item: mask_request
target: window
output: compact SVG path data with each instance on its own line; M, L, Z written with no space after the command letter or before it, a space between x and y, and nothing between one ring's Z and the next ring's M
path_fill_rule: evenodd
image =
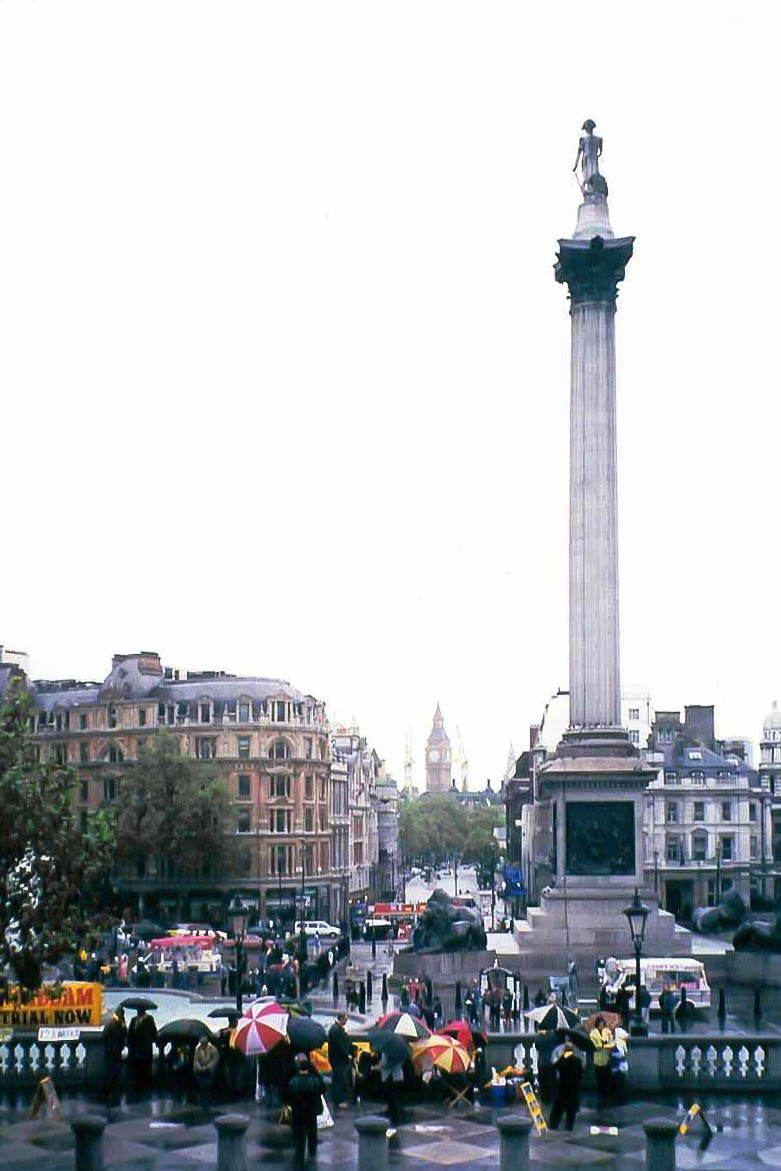
M286 716L286 703L283 701L277 701L275 704L275 718L277 722L285 722Z
M211 708L209 702L202 702L199 706L199 721L203 724L209 724L211 721Z
M678 823L678 806L677 802L669 801L666 804L666 819L668 823Z
M731 835L726 835L721 837L721 855L723 861L732 861L734 858L734 837Z
M238 710L239 714L238 715L239 722L244 723L248 723L250 720L250 704L247 702L240 702Z
M305 800L313 800L314 796L314 781L313 776L307 775L305 778Z
M639 730L635 729L629 729L629 739L632 744L639 745L640 741L640 735Z
M238 833L250 833L250 812L247 810L243 810L238 812L237 825L237 829Z
M638 721L640 717L640 713L639 708L629 708L628 713L628 720Z
M668 862L678 862L681 860L680 841L678 835L668 835L666 842L666 857Z
M86 741L79 744L79 762L84 764L89 762L89 745Z
M109 729L113 729L117 727L117 709L115 704L109 704L107 711L107 726Z
M732 821L732 803L726 801L721 803L722 820L727 821Z
M677 774L674 772L666 772L665 775L665 784L677 784Z
M291 811L283 809L274 809L270 811L269 820L269 832L274 833L290 833L290 827Z
M168 725L174 725L175 721L175 705L169 704L166 708L166 718Z
M307 807L304 811L305 817L304 828L307 833L313 832L313 811L311 807Z
M291 788L291 778L287 775L278 775L269 777L270 783L270 798L290 798Z
M272 846L270 850L270 870L272 874L277 874L282 875L289 873L288 860L288 847L280 846L274 847Z
M138 724L142 727L146 726L147 722L147 708L140 708L138 714Z
M321 801L325 801L327 798L327 779L325 776L321 776L320 780L319 791L319 797Z
M79 726L80 730L86 730L88 725L86 712L79 715Z
M726 893L733 888L733 880L729 878L723 878L721 884L722 894Z
M55 747L55 760L58 765L65 765L68 761L68 744L57 744Z
M88 781L82 780L80 783L80 789L79 798L82 803L87 803L89 798L89 786Z
M326 821L326 811L324 807L319 808L318 816L319 828L320 832L325 832L327 828Z
M700 801L695 801L694 806L693 821L705 821L704 812L704 802Z
M228 700L225 706L225 719L236 722L237 704L236 700Z
M711 907L715 906L715 879L709 879L707 883L707 905Z
M118 782L116 777L107 777L103 779L103 801L108 802L114 800L118 794Z
M238 797L241 799L245 799L249 798L251 794L250 789L250 776L246 774L240 774L238 777Z
M112 743L109 747L108 759L110 763L121 763L124 759L123 752L118 744Z
M329 868L329 848L327 843L322 843L321 848L321 867L323 871L327 872Z
M290 758L290 749L288 744L285 741L279 740L272 743L269 750L269 758L278 760Z
M312 740L309 736L304 739L304 753L305 759L312 759Z
M703 832L697 832L692 835L692 856L694 861L703 862L707 859L707 847L708 841L707 834Z
M759 857L758 841L758 837L755 835L751 835L750 840L750 858L755 859Z
M758 818L757 813L757 804L753 802L749 802L749 820L752 822L757 822Z
M141 755L145 749L146 745L146 737L138 737L136 741L136 751L137 755Z
M216 757L216 738L202 737L196 737L196 755L199 760L210 760Z
M250 755L250 738L247 736L240 736L238 739L238 755L239 759L249 759Z

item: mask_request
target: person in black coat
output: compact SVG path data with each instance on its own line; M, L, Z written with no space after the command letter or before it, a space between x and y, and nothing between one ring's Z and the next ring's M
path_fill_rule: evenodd
M328 1033L328 1059L332 1069L332 1097L335 1108L347 1108L350 1089L350 1075L352 1064L352 1046L346 1030L347 1016L346 1012L340 1012Z
M562 1052L553 1064L555 1075L555 1083L553 1097L553 1105L549 1125L551 1130L557 1130L563 1114L565 1118L565 1126L568 1131L572 1131L579 1106L579 1095L583 1072L582 1062L570 1043L565 1043Z
M108 1106L118 1105L121 1097L122 1077L122 1055L127 1036L127 1032L124 1009L120 1006L113 1012L111 1020L104 1026L103 1034L105 1061L105 1090L106 1102Z
M298 1054L295 1059L296 1071L287 1088L287 1099L292 1109L292 1126L295 1144L295 1166L303 1167L306 1147L310 1158L315 1158L317 1145L317 1118L322 1109L321 1102L324 1086L321 1076L311 1066L307 1054Z
M134 1088L140 1092L151 1087L153 1051L157 1035L157 1029L154 1020L147 1014L145 1009L139 1009L129 1025L127 1037L128 1050L133 1077Z

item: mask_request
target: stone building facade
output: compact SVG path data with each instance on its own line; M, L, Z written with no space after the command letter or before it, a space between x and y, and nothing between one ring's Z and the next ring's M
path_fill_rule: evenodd
M325 704L281 680L204 671L187 674L164 668L157 653L114 655L110 672L102 682L37 680L29 687L37 711L34 738L41 758L75 766L79 774L78 804L85 822L88 809L121 798L122 782L157 729L164 728L176 737L183 755L209 762L215 774L225 780L232 799L235 832L241 840L235 872L202 888L192 881L170 882L157 874L151 858L144 874L117 874L118 894L124 904L140 915L217 919L232 895L239 892L259 917L292 919L303 894L307 916L327 919L339 910L343 867L335 867L332 820L331 757Z
M376 900L378 885L379 843L377 813L377 779L383 762L356 726L337 727L331 738L331 754L333 759L344 765L347 775L349 818L349 875L348 898L352 908Z
M378 864L377 895L381 901L395 901L400 894L403 902L403 880L400 855L398 806L399 796L397 784L394 778L387 773L383 767L376 781L376 800L375 804L378 829Z
M781 870L781 712L778 708L778 703L774 700L771 712L765 717L760 744L760 759L758 767L759 782L762 789L770 795L772 814L772 845L773 867L774 872ZM781 898L781 876L774 873L771 881L766 882L765 894L769 897Z

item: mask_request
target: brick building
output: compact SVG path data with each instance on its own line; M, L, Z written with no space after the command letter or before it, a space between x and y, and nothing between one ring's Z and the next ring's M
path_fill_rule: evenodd
M280 680L206 671L183 673L163 667L157 653L114 655L110 672L102 682L36 680L28 686L37 712L34 736L41 759L73 765L79 773L78 803L85 820L88 810L121 797L123 778L138 762L139 752L159 727L177 736L182 754L209 763L231 793L236 834L242 839L234 872L202 886L192 880L171 881L163 877L152 857L138 874L117 874L118 897L138 915L218 919L232 894L238 892L262 918L292 919L303 891L307 917L339 916L344 864L334 871L329 732L324 703Z

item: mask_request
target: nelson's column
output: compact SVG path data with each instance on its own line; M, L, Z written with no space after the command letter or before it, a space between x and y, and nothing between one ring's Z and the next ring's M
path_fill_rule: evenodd
M643 793L657 771L646 767L620 724L615 326L617 290L633 252L634 237L615 237L610 224L606 182L599 169L603 140L594 134L595 122L587 120L580 138L575 168L580 167L582 200L573 237L560 240L554 277L569 288L571 327L569 600L570 724L554 755L537 773L533 859L550 867L551 883L542 893L539 908L530 908L517 936L521 950L545 954L630 954L631 941L623 911L638 886L651 910L646 929L647 944L659 955L689 950L689 934L676 928L673 916L659 909L655 892L644 888Z

